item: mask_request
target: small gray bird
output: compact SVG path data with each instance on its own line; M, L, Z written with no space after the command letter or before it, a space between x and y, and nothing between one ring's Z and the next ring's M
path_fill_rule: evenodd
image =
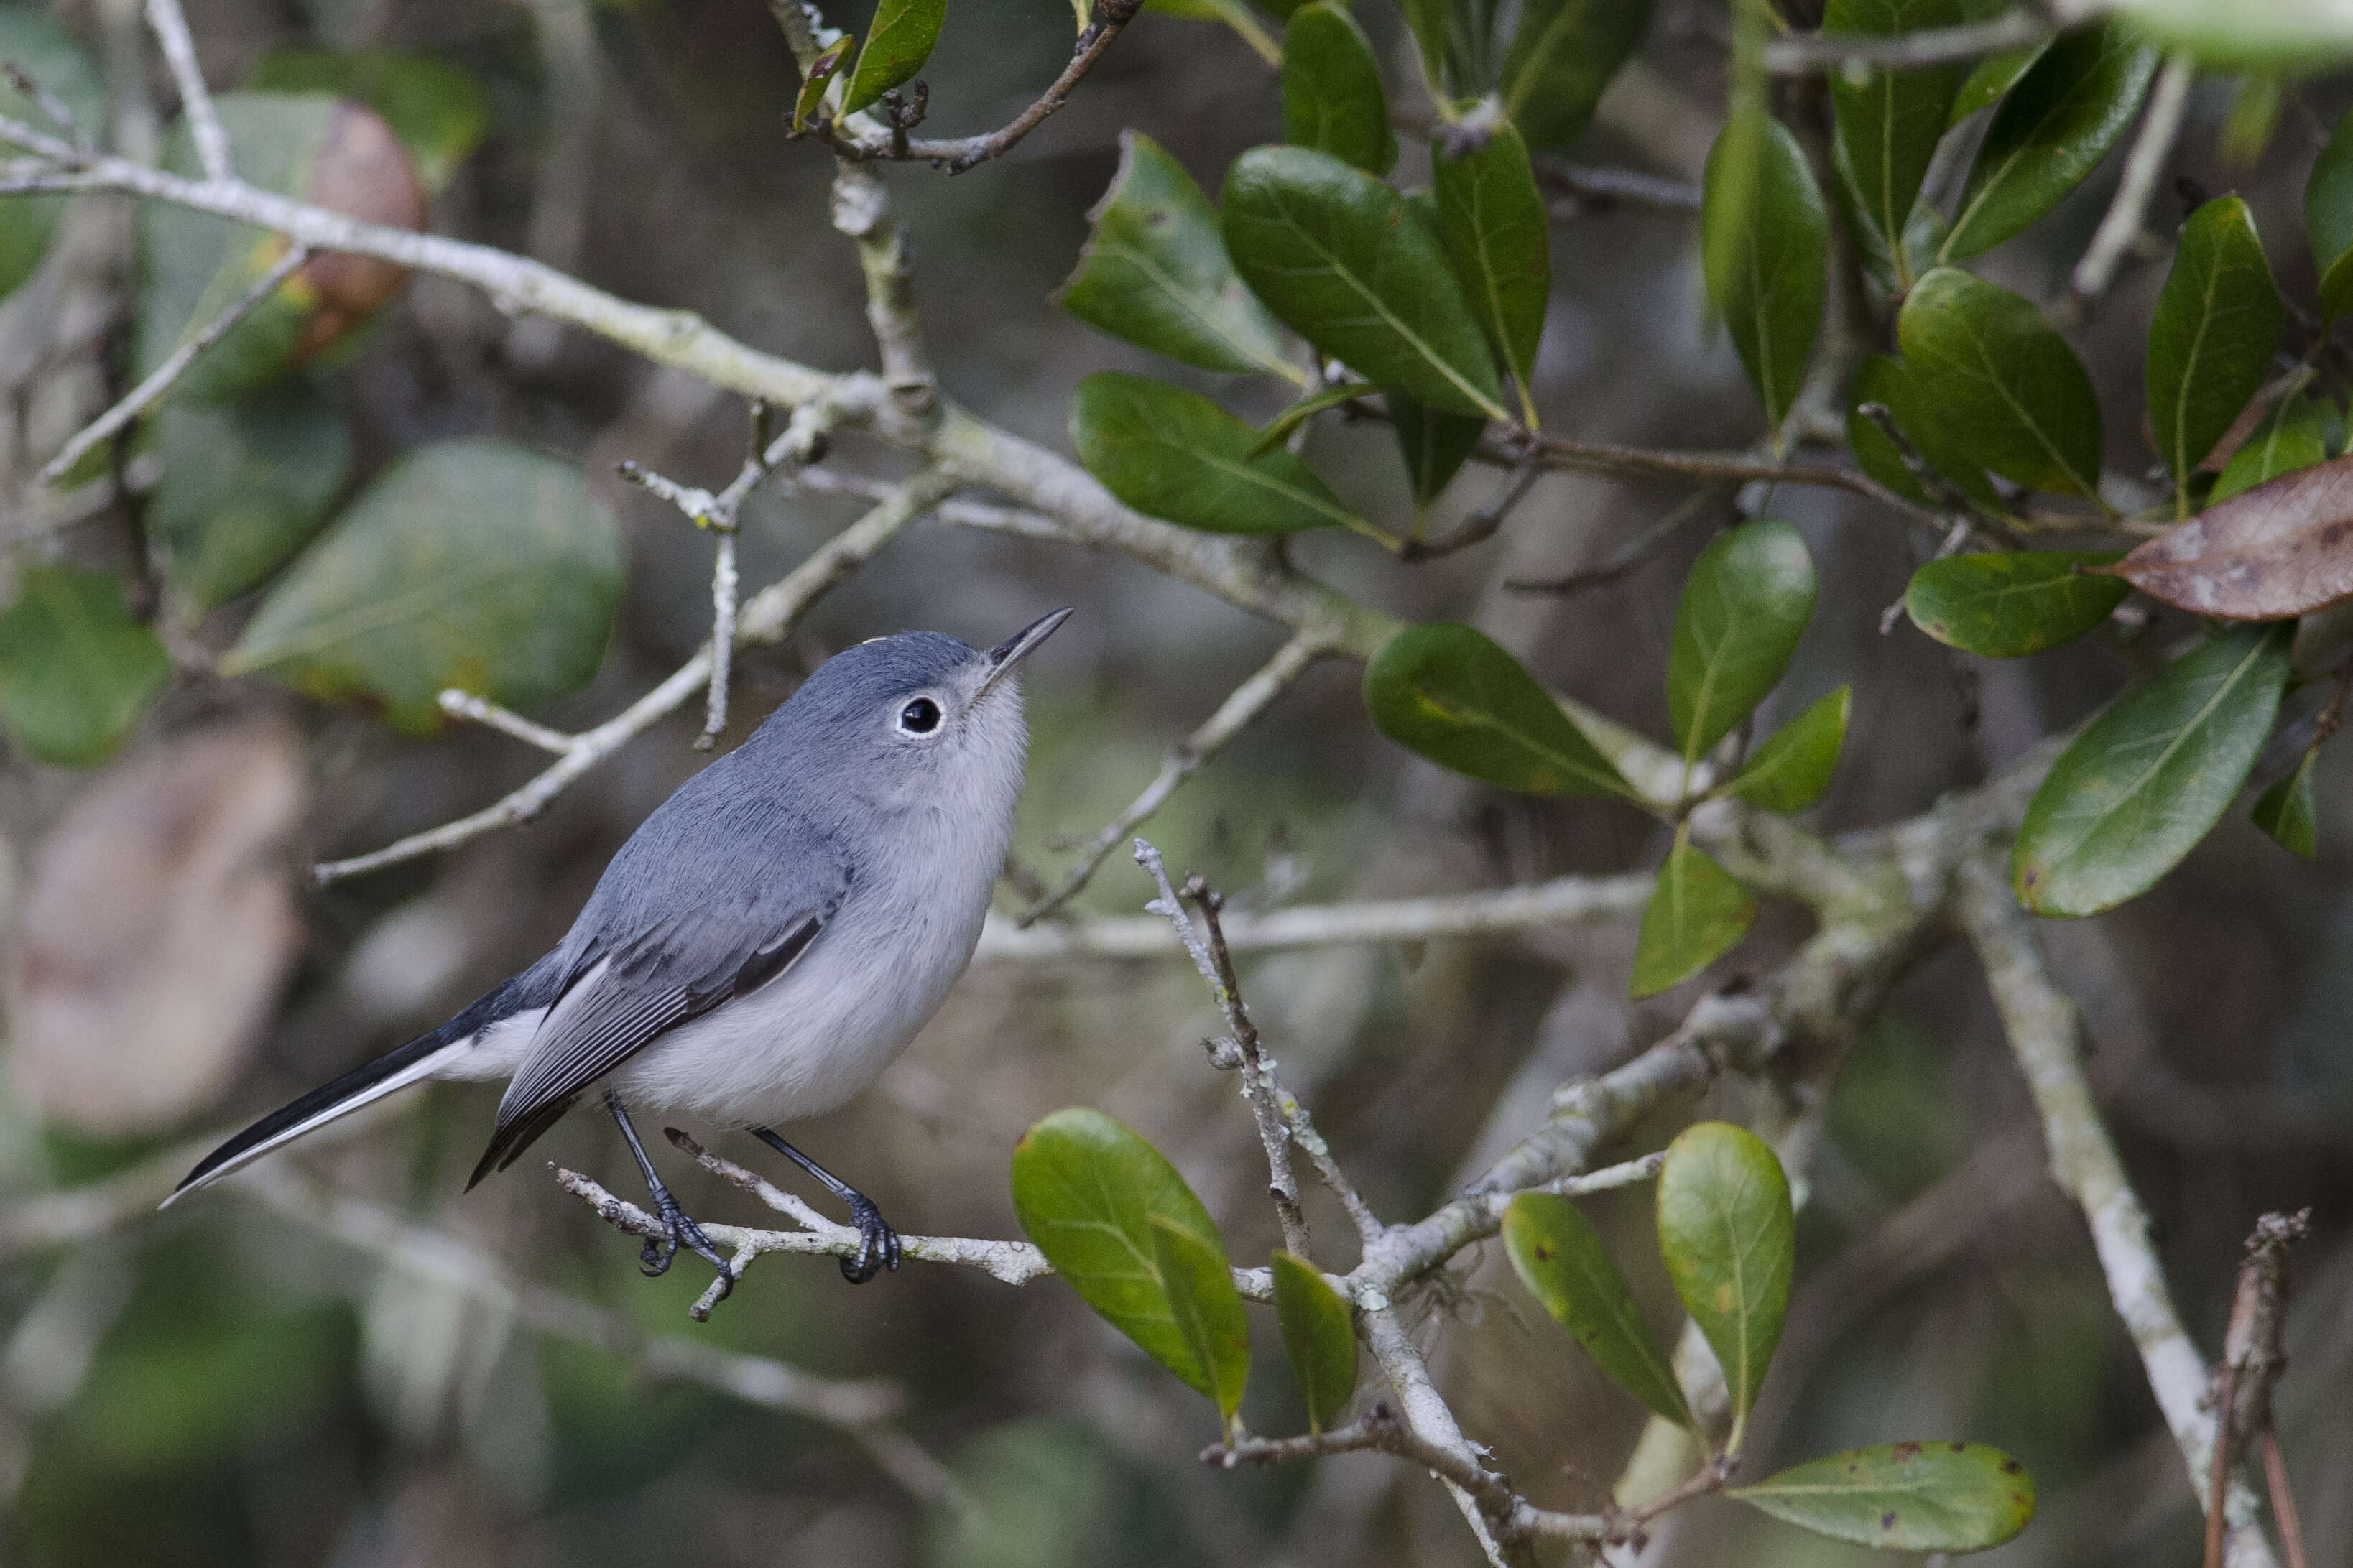
M468 1186L509 1165L586 1093L598 1089L638 1165L669 1239L644 1243L644 1271L661 1274L682 1246L730 1275L727 1263L662 1183L630 1122L628 1107L683 1111L748 1130L847 1204L862 1242L841 1269L853 1284L900 1264L899 1238L870 1200L776 1135L769 1124L835 1110L870 1084L937 1009L971 957L1006 854L1024 775L1027 736L1015 668L1071 613L1051 613L987 653L939 633L908 633L872 639L829 658L737 749L705 767L657 808L619 849L561 944L440 1026L262 1118L206 1157L172 1194L174 1200L330 1121L417 1080L510 1079L489 1144Z

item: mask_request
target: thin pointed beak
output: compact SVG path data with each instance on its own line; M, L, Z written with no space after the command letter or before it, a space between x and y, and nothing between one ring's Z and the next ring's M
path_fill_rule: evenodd
M968 707L975 708L1030 653L1045 641L1074 611L1066 607L1041 617L986 655L988 672Z

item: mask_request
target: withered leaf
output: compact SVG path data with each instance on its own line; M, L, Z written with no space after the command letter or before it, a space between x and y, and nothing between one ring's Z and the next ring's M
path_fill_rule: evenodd
M2201 615L2246 621L2274 621L2300 616L2353 596L2353 456L2295 470L2217 503L2100 571L2124 578L2157 600Z

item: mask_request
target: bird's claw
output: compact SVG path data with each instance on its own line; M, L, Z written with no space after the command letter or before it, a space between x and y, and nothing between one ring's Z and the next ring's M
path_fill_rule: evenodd
M640 1268L643 1275L651 1279L666 1273L681 1247L714 1266L722 1284L714 1301L725 1300L732 1290L735 1276L732 1266L697 1224L672 1199L659 1203L659 1216L669 1228L666 1237L647 1237L641 1246Z
M868 1282L881 1268L895 1271L901 1267L902 1250L899 1234L885 1221L872 1202L860 1194L850 1198L851 1218L860 1232L860 1246L854 1257L840 1259L840 1269L846 1280L854 1285Z

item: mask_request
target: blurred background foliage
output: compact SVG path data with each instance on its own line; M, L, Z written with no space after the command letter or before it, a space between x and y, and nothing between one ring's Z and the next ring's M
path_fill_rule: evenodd
M923 1267L847 1290L829 1263L773 1260L709 1326L684 1323L692 1277L636 1278L633 1248L550 1186L536 1163L460 1200L491 1092L437 1087L310 1162L649 1334L691 1332L837 1376L901 1379L906 1429L946 1458L974 1510L915 1504L834 1430L545 1334L511 1310L354 1248L228 1191L57 1247L0 1224L0 1493L7 1552L26 1563L1459 1563L1473 1552L1444 1498L1371 1456L1211 1476L1191 1459L1214 1434L1190 1396L1065 1292ZM298 899L281 868L375 846L491 799L535 767L506 736L427 725L445 671L406 682L410 699L372 713L259 682L162 678L234 646L244 668L271 668L244 595L324 530L437 569L527 546L511 469L554 454L587 477L545 502L582 575L575 629L541 625L551 673L510 694L537 718L579 729L620 708L707 633L708 552L670 510L611 477L617 460L717 484L740 455L733 401L433 278L320 279L280 321L277 298L222 344L228 402L177 405L88 477L142 492L159 537L235 496L261 554L176 552L158 631L95 731L55 734L22 712L0 764L0 915L67 1016L21 1028L0 1094L0 1204L17 1211L155 1160L415 1033L543 950L570 919L612 848L692 768L683 717L626 750L528 828ZM830 159L784 138L797 74L763 7L749 0L198 0L197 44L217 87L345 97L371 107L408 153L412 201L437 230L543 256L624 297L691 308L745 340L822 366L869 354L855 256L826 222ZM2185 1563L2195 1559L2196 1511L2073 1211L2041 1179L2031 1113L1970 966L1949 954L1916 974L1842 1075L1799 1216L1799 1294L1753 1444L1781 1459L1930 1430L2000 1444L2028 1462L2042 1516L2005 1564ZM2045 931L2093 1023L2096 1076L2194 1336L2218 1344L2249 1220L2263 1208L2315 1205L2283 1426L2316 1563L2353 1554L2353 866L2331 825L2353 816L2341 752L2317 762L2318 858L2291 861L2240 816L2152 894L2098 920ZM1623 999L1632 932L1614 926L1265 957L1250 989L1272 1047L1386 1215L1417 1214L1539 1116L1562 1078L1618 1060L1664 1031L1696 993ZM1214 1025L1193 975L1166 963L979 966L885 1081L806 1133L914 1230L1015 1235L1005 1173L1013 1140L1052 1108L1100 1105L1151 1137L1202 1194L1239 1258L1275 1242L1248 1124L1195 1043ZM1271 417L1284 389L1171 367L1053 307L1133 127L1210 188L1244 148L1281 138L1273 73L1234 30L1149 14L1108 55L1068 108L1017 154L955 178L886 170L947 392L1008 429L1062 444L1071 389L1083 374L1158 374ZM830 650L885 629L927 626L989 642L1060 603L1082 612L1037 660L1018 860L1050 873L1263 660L1276 630L1117 556L923 525L738 671L737 734ZM1666 832L1606 803L1511 797L1440 773L1381 742L1356 696L1356 672L1314 671L1154 820L1170 864L1264 901L1430 890L1654 865ZM1997 769L2125 685L2127 662L2080 643L2032 662L1958 661L1880 611L1904 592L1915 543L1885 511L1829 491L1782 494L1822 574L1820 605L1769 707L1785 721L1841 682L1854 687L1847 757L1820 814L1829 828L1891 822ZM6 395L7 567L70 598L72 572L150 592L122 527L59 528L29 479L64 438L276 253L204 257L195 266L168 209L11 199L0 231L0 380ZM1307 569L1411 618L1476 623L1580 700L1654 737L1683 540L1624 581L1563 599L1504 589L1595 562L1651 527L1676 493L1659 485L1546 475L1504 535L1481 551L1406 567L1336 533L1301 537ZM1531 385L1547 428L1611 441L1729 448L1755 438L1756 404L1725 331L1710 324L1689 213L1585 203L1552 229L1553 300ZM1485 1248L1451 1291L1436 1358L1468 1427L1493 1436L1500 1463L1598 1502L1637 1432L1637 1413L1569 1356ZM1662 0L1641 49L1571 145L1579 160L1697 183L1724 102L1735 23L1710 0ZM2291 299L2317 289L2300 224L2305 180L2345 90L2301 79L2249 151L2242 89L2226 76L2194 88L2171 172L2245 196ZM940 124L992 125L1027 101L1065 58L1065 0L952 5L925 78ZM119 0L0 7L6 49L96 123L137 8ZM2164 268L2130 256L2110 301L2071 332L2111 408L2137 407L2142 335ZM1310 452L1345 505L1401 535L1414 520L1388 430L1324 420ZM2053 296L2100 216L2115 159L1981 269L2031 297ZM1720 1504L1662 1540L1664 1561L1831 1564L1863 1559ZM749 504L744 575L771 581L856 512L850 499L771 488ZM460 473L438 525L418 539L353 538L419 451L492 456L497 473ZM335 113L317 96L272 101L283 156L245 173L296 190L312 178ZM1673 1298L1644 1248L1644 1193L1591 1208L1663 1333ZM600 1128L567 1124L549 1156L618 1184L623 1152ZM1255 1378L1244 1417L1273 1432L1303 1419L1287 1376ZM1736 968L1785 955L1805 922L1769 902ZM1360 16L1393 90L1406 79L1400 19L1377 5ZM1148 894L1115 857L1081 908L1132 912ZM733 1215L742 1199L691 1172L690 1210ZM344 666L314 657L300 685L349 690ZM2112 419L2110 461L2139 464L2147 444ZM500 537L452 525L494 504ZM845 462L898 460L852 435Z

